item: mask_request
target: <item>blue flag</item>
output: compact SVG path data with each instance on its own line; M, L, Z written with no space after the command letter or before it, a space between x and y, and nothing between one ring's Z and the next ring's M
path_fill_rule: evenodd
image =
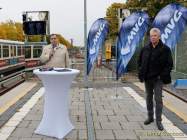
M91 27L91 28L88 35L87 50L87 75L88 75L97 57L99 52L99 48L102 47L103 44L109 31L109 26L108 21L104 20L106 19L101 18L97 20L96 20Z
M174 4L170 4L165 7L159 12L155 18L153 23L153 27L156 27L160 29L161 33L161 38L162 42L172 49L175 48L176 44L179 39L181 35L184 30L185 26L187 22L187 8L184 7L179 4L173 3Z
M125 73L125 70L128 63L132 57L136 49L136 47L143 37L145 32L147 31L149 24L149 17L147 13L140 11L136 12L135 12L125 19L125 20L122 24L118 38L117 45L117 62L116 73L117 79L123 74Z

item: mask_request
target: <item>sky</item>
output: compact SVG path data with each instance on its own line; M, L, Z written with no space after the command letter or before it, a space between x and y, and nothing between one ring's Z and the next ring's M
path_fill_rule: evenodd
M0 7L2 8L0 11L0 22L2 22L10 19L14 21L22 22L22 15L23 11L49 11L50 13L50 32L53 33L58 33L63 35L66 39L70 41L72 38L73 40L73 44L77 46L83 46L84 44L84 0L0 0ZM89 30L93 22L99 18L107 16L106 15L106 10L113 2L123 3L126 1L124 0L87 0L87 32L89 32Z

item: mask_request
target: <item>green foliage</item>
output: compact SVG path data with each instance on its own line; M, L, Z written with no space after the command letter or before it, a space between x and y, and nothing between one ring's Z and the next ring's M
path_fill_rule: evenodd
M176 2L181 4L185 6L187 6L187 2L185 2L182 0L127 0L127 2L125 3L114 3L109 7L107 8L106 17L105 17L109 22L109 35L107 39L112 39L114 43L118 34L119 27L118 23L119 25L117 14L118 16L118 9L121 8L128 9L132 12L138 10L142 10L142 9L146 10L149 16L153 18L154 18L159 11L168 4Z
M125 8L125 4L118 3L114 3L109 7L107 8L106 17L104 17L108 20L109 24L109 33L108 38L113 39L111 40L115 41L115 39L118 34L118 23L119 25L118 20L118 16L117 18L118 13L118 9L121 8Z

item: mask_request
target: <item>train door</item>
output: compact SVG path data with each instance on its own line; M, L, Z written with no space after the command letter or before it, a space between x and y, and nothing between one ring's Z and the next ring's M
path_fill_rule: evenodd
M2 51L2 45L0 43L0 60L1 60L3 56Z
M10 48L10 65L17 64L16 51L16 46L14 45L12 45L8 48Z
M39 58L42 52L42 46L36 45L38 46L33 46L33 58Z
M29 45L28 47L26 44L25 49L25 59L31 59L31 46Z

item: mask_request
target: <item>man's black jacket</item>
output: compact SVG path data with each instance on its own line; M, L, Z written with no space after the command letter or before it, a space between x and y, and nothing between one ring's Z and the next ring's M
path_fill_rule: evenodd
M163 44L161 40L160 40L158 44L155 48L153 48L151 43L150 43L146 46L142 48L138 61L138 71L139 69L138 75L141 82L148 80L160 78L164 84L172 83L171 82L171 78L170 73L172 69L173 65L173 62L171 54L170 48Z

